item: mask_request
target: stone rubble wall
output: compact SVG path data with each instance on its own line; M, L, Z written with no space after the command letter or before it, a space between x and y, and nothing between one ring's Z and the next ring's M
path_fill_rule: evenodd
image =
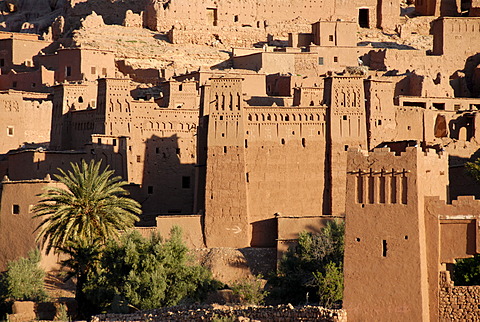
M343 310L331 310L316 306L308 306L294 307L290 304L286 305L274 306L259 306L243 307L221 306L205 306L175 307L139 312L132 314L105 314L94 316L91 322L110 321L108 322L121 321L210 321L214 319L229 318L235 318L242 321L280 321L284 322L295 321L347 321L347 313Z
M447 272L441 272L441 278L439 300L439 321L480 321L480 286L454 286L449 276L445 276Z

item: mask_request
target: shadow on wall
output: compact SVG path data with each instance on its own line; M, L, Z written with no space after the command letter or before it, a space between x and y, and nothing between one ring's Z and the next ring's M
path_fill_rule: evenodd
M141 186L137 186L138 191L132 191L132 195L141 203L144 214L147 215L151 213L160 214L193 214L195 183L195 174L196 170L195 166L196 154L194 138L179 138L176 134L169 137L162 137L153 135L144 142L145 148L143 157L139 155L131 157L131 162L138 163L139 170L143 173ZM130 165L135 172L135 165Z

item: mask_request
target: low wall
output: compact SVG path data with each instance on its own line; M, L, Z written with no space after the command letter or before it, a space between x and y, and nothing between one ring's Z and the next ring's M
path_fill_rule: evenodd
M242 317L241 321L248 321L252 320L259 321L280 321L285 322L292 321L347 321L347 315L345 310L331 310L316 306L310 306L294 307L288 303L288 305L259 307L261 306L249 307L209 306L175 307L139 312L127 315L117 314L106 314L94 316L91 322L110 321L210 321L214 319Z
M478 320L478 316L480 305L480 286L454 286L450 279L450 275L449 272L441 272L441 279L439 301L439 321L474 321Z

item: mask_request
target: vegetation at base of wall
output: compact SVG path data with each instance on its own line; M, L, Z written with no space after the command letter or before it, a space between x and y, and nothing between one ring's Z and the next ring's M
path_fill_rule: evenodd
M241 304L248 305L263 305L268 294L268 292L264 290L264 284L262 281L262 276L252 276L251 278L245 279L232 284L230 288L232 289L234 295L236 295L239 299Z
M476 285L480 285L480 255L478 254L473 257L474 258L458 259L454 266L452 279L453 279L455 285L464 286Z
M108 312L125 313L135 309L145 310L191 302L200 301L210 292L220 288L222 284L212 279L211 273L203 267L193 264L193 260L189 255L189 250L182 240L180 228L175 227L171 230L170 238L164 241L159 235L153 235L148 239L144 238L137 232L128 233L121 237L119 242L110 241L104 250L100 263L99 274L91 278L85 287L85 291L90 302L101 312Z
M9 262L7 266L7 271L0 276L0 297L3 302L11 300L12 301L34 301L41 302L47 300L48 297L44 285L45 271L39 267L41 256L39 249L36 249L29 252L26 258L21 258Z
M343 222L337 221L331 221L317 234L304 232L300 233L297 246L291 247L280 262L278 275L269 280L272 287L272 296L282 302L286 303L290 302L295 304L308 303L318 303L326 307L332 307L333 305L340 304L343 297L343 269L344 235L345 227Z
M84 292L84 286L90 275L95 274L101 251L107 241L118 237L121 230L125 231L133 227L134 223L139 220L137 214L141 214L141 207L139 203L128 197L128 192L123 188L127 183L121 180L120 176L113 176L115 172L107 167L102 170L101 161L92 160L88 163L83 160L80 164L71 163L71 170L66 171L59 169L60 174L54 176L64 187L49 187L47 191L40 195L41 201L32 209L35 213L34 218L41 218L42 221L38 227L39 233L37 239L46 247L47 253L52 249L57 253L63 253L68 255L69 259L62 264L70 269L70 276L77 278L75 297L78 303L80 313L88 316L90 308L87 304Z

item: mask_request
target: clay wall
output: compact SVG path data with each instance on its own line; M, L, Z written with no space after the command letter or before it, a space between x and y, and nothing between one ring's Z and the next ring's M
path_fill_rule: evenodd
M214 78L205 89L203 105L204 115L204 123L206 134L206 146L200 146L199 150L206 149L206 160L199 160L200 165L206 163L205 170L205 224L204 232L207 247L245 247L250 245L250 229L246 202L247 198L247 183L244 134L245 132L242 93L242 80L238 78Z
M318 21L312 25L313 43L318 46L327 47L353 47L357 45L357 32L358 26L355 22L341 21Z
M242 56L233 57L233 62L234 68L248 69L249 70L260 71L266 74L274 74L278 73L285 74L290 73L290 74L306 76L318 76L326 73L329 71L343 71L346 66L358 66L356 47L311 47L311 52L300 53L280 52L265 52Z
M434 39L433 48L433 54L438 55L442 55L465 59L476 54L480 51L480 48L478 44L480 39L480 18L473 17L465 18L442 17L433 22L433 28Z
M114 53L109 51L104 51L91 49L77 48L70 48L59 50L57 54L58 65L56 72L55 80L59 82L69 81L88 80L92 81L103 77L115 77L115 70Z
M219 70L211 71L207 71L201 70L183 75L175 76L174 79L178 81L197 81L197 90L201 86L206 84L209 79L213 77L229 76L232 77L239 77L244 79L243 86L243 90L246 96L265 96L266 92L266 75L263 73L252 72L251 70L247 70L231 69L233 70L223 71Z
M34 71L28 72L16 72L12 70L6 74L0 75L0 89L3 90L13 89L23 91L41 91L46 92L49 90L48 87L54 85L54 72L48 70L41 66L40 69Z
M9 70L15 66L24 65L33 67L33 57L37 55L39 51L51 44L46 41L38 40L38 35L36 40L29 37L25 39L21 36L19 36L15 33L11 33L11 37L0 39L0 69L4 72Z
M179 108L196 109L199 105L197 87L197 82L186 82L170 81L161 84L162 97L157 101L160 107L175 108Z
M56 185L52 181L44 180L16 181L7 181L3 180L1 185L0 220L0 246L2 250L0 253L0 271L5 270L7 262L22 257L26 257L28 252L39 245L35 242L36 235L34 231L42 219L32 219L32 208L39 200L38 194L43 193L43 188ZM49 270L59 266L57 264L58 258L52 254L48 257L43 254L41 264L44 269Z
M48 142L50 137L50 130L52 107L51 102L39 100L25 100L21 92L5 92L0 94L0 128L3 128L3 138L0 145L0 153L5 153L9 150L18 148L25 142L38 142L36 143Z
M58 174L57 168L65 169L69 167L70 162L77 162L81 159L85 159L87 162L90 158L90 155L84 152L64 151L60 152L31 150L14 151L8 155L8 175L11 180L43 179L48 173L49 175Z
M365 80L365 87L366 112L368 143L370 149L375 147L382 142L387 141L393 141L395 137L397 122L396 107L393 102L395 82L376 80Z
M325 160L326 148L326 107L316 108L245 108L245 152L247 192L247 206L252 229L252 246L271 246L263 243L275 243L276 231L267 232L266 228L274 226L268 223L274 219L276 214L287 216L313 216L323 213L327 207L328 201L324 200L326 185L325 164L318 160Z
M448 183L448 158L432 152L425 153L416 148L408 148L400 156L396 156L387 149L378 149L368 155L353 151L349 153L347 181L351 189L347 190L347 205L345 247L345 287L344 307L349 313L350 319L360 320L379 319L385 316L393 317L397 320L415 319L428 320L436 316L436 312L429 309L438 300L430 292L436 288L428 285L429 269L436 270L437 266L433 263L427 264L427 245L435 240L425 230L424 196L436 195L445 200ZM424 184L435 180L435 185ZM397 282L391 283L393 276Z
M328 113L329 111L328 119L329 129L327 139L327 151L329 151L328 160L325 162L331 166L328 171L330 178L331 190L328 192L331 200L331 209L328 213L335 215L342 215L345 211L345 199L346 181L345 172L347 160L347 152L349 148L367 148L367 139L364 91L363 78L359 77L333 77L325 79L325 104L329 106Z
M300 17L309 24L319 20L340 19L358 22L362 19L362 26L369 27L375 27L381 21L377 21L377 15L395 19L399 14L399 3L390 2L386 5L379 5L378 1L374 0L339 1L333 6L327 1L304 0L300 2L284 1L277 0L273 2L264 0L260 1L245 0L233 2L226 1L210 2L212 1L192 2L176 0L165 4L158 1L150 1L146 8L146 22L149 29L165 31L169 30L171 26L179 23L203 26L236 26L240 27L245 26L260 28L264 28Z
M190 249L201 248L205 247L204 242L203 236L202 217L201 215L167 215L163 216L156 216L156 230L163 238L167 238L169 236L171 229L175 226L179 226L182 230L182 237L184 241Z

